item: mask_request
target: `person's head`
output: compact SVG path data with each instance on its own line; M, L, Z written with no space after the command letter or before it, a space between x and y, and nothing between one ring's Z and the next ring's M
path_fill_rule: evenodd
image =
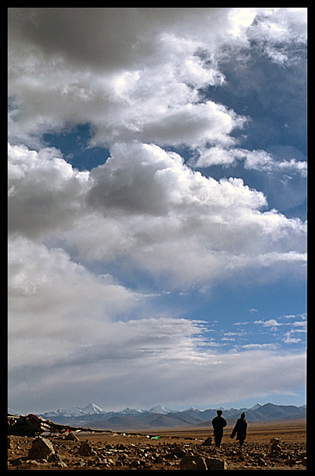
M245 419L245 414L244 411L241 415L241 419Z
M220 416L222 415L222 410L217 410L217 415Z

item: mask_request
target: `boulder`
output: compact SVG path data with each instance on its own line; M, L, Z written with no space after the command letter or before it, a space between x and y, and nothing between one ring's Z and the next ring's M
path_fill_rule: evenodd
M198 456L194 456L184 455L180 462L180 469L183 470L206 470L208 469L204 458Z
M30 449L28 454L28 458L33 460L42 459L46 459L52 455L56 453L55 452L52 442L46 438L44 438L40 436L38 436L38 437L34 439L31 449Z
M279 454L281 453L281 449L280 445L274 443L271 447L271 452L274 453Z
M79 441L79 439L73 432L69 432L65 437L65 440Z
M275 444L273 443L278 444L280 443L280 439L278 438L272 438L270 441L271 444Z
M266 462L265 461L262 457L259 457L257 461L258 466L267 466Z
M212 439L210 435L202 444L202 446L211 446L212 444Z
M184 451L178 446L176 446L172 448L170 452L173 456L180 457L182 457L184 455Z
M81 443L79 448L78 450L78 454L82 456L92 456L96 454L96 453L92 448L88 442L89 441L85 441Z
M61 467L67 467L67 466L62 460L58 454L54 453L48 457L48 462L50 463L54 463L54 466Z
M210 470L226 470L227 468L227 464L226 462L216 458L207 458L206 461L207 469Z

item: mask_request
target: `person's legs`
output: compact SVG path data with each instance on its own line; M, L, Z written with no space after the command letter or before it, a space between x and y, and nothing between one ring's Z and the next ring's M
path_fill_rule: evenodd
M222 432L216 432L214 436L215 438L215 443L216 447L220 448L222 437Z

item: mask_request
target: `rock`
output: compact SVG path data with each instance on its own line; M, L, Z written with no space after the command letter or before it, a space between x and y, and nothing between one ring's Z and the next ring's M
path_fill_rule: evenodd
M28 458L32 460L45 459L54 454L55 454L55 451L53 445L49 439L38 436L38 437L34 439L31 449L30 449L28 454Z
M83 442L82 442L78 450L78 454L82 456L92 456L96 454L96 453L92 448L88 442L89 441L85 441Z
M35 460L27 460L26 459L25 464L34 466L38 466L42 464L39 461Z
M184 455L180 462L180 469L183 470L208 470L207 465L204 458L198 456L194 456Z
M270 441L271 444L275 444L273 443L278 444L280 443L280 439L278 438L272 438Z
M22 458L18 458L13 460L8 461L8 463L9 463L13 466L17 466L22 465L24 461L23 460Z
M133 468L138 469L141 465L140 461L138 460L133 460L130 464L130 468Z
M54 466L59 467L67 467L66 463L63 461L62 460L58 454L55 453L49 456L47 461L50 463L54 463Z
M207 469L210 470L226 470L227 468L227 464L226 462L216 458L207 458L206 461Z
M61 460L55 463L55 465L56 467L65 468L67 467L67 464L63 461Z
M175 447L171 449L170 453L174 456L178 457L182 457L184 455L184 451L178 446L175 446Z
M264 459L260 457L259 457L257 461L257 464L260 466L267 466L267 465Z
M271 447L271 452L274 453L281 453L281 449L280 445L279 445L275 443L273 443Z
M58 454L54 453L50 455L47 459L48 462L55 462L60 461L60 456Z
M210 435L202 444L202 446L211 446L212 444L212 439Z
M273 438L270 440L271 448L271 453L281 453L280 440L279 438Z
M65 437L65 440L79 441L79 439L73 432L69 432Z

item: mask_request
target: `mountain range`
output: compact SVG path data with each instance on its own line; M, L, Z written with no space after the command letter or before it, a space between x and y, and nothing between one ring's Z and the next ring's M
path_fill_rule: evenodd
M211 426L211 421L216 415L216 409L212 409L200 410L195 408L191 408L181 411L171 410L163 405L158 405L148 410L139 410L128 408L128 407L120 411L113 411L107 412L97 405L91 403L84 407L69 407L47 412L39 415L46 419L50 419L56 423L67 424L74 426L88 426L101 429L124 430L158 428L168 428L196 426ZM306 406L278 405L267 403L262 405L257 404L250 408L242 408L238 409L232 408L223 410L223 415L228 424L233 424L243 411L246 415L246 419L250 422L277 420L284 420L298 418L304 418L306 415Z

